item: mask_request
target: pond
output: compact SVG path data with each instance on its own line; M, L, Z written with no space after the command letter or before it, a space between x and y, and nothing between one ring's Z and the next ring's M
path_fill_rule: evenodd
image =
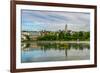
M90 44L88 43L56 43L48 42L50 43L37 42L25 43L25 42L21 44L21 62L23 63L38 62L42 62L57 61L64 61L79 60L86 60L90 59Z

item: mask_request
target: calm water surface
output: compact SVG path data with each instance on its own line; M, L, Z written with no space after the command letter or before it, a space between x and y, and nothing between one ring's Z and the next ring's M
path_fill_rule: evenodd
M30 43L22 43L21 46L22 47L21 50L21 62L24 63L37 62L41 62L56 61L62 61L77 60L86 60L90 59L90 44L86 43L51 43L53 42L47 43L43 43L34 42Z

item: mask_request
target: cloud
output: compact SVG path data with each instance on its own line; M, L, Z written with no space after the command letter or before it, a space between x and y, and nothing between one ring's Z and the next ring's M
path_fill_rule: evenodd
M75 31L89 31L90 27L90 14L88 13L76 12L72 12L58 11L42 11L28 10L21 10L22 18L22 26L24 31L24 27L27 28L28 27L25 27L27 25L31 28L29 28L26 30L30 29L35 26L36 28L34 29L39 28L36 30L43 30L41 29L48 30L52 30L56 31L60 29L61 29L63 30L65 26L65 24L67 24L69 29ZM33 31L35 30L33 29L32 29ZM30 27L31 25L32 27Z

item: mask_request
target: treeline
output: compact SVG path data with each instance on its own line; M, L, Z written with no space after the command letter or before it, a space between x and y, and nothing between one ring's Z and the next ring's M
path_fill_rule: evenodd
M59 31L61 32L49 32L48 34L41 36L38 37L37 40L42 41L74 41L78 40L81 41L89 41L90 39L90 32L83 32L83 31L71 33L67 32Z

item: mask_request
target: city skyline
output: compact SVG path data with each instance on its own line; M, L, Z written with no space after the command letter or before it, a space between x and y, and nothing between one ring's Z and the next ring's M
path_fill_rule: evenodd
M67 25L68 30L77 31L90 31L90 13L74 12L57 11L43 11L27 10L21 10L21 19L22 31L40 31L44 30L49 31L53 31L64 30L65 28L66 23Z

